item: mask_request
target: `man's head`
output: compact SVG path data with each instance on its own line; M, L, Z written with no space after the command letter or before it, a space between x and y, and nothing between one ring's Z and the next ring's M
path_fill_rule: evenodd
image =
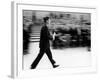
M49 17L44 17L43 20L45 24L46 24L49 29L50 27L51 21Z
M50 26L51 22L50 18L48 17L44 17L43 19L44 23L45 23Z
M48 23L49 19L49 17L44 17L43 19L44 23Z

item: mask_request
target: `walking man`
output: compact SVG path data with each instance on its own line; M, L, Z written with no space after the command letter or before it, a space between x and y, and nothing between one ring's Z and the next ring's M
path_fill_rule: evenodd
M54 69L55 68L59 66L59 65L54 64L56 63L53 58L52 55L50 48L50 45L49 40L53 40L53 37L50 35L47 24L48 24L50 20L49 17L44 17L43 19L44 23L41 29L40 38L40 44L39 42L40 51L37 57L31 65L31 69L35 69L42 57L43 57L43 56L45 52L48 57Z

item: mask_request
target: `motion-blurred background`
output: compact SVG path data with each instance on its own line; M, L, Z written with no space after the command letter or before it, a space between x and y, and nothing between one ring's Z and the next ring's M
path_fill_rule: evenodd
M37 11L31 10L23 10L23 69L30 69L30 66L37 56L39 52L39 47L40 35L40 31L43 24L43 17L47 16L50 17L51 22L50 22L49 26L49 30L51 34L55 32L56 36L55 35L55 40L51 41L51 50L53 57L60 66L61 68L64 67L69 67L90 66L91 64L91 52L90 54L91 48L91 15L90 13L86 13L68 12L44 11L35 10ZM44 54L43 58L42 58L37 67L38 68L46 68L44 69L52 68L52 67L46 55Z
M55 40L51 42L51 46L55 49L61 48L72 47L88 47L88 50L90 50L91 42L91 15L90 13L86 13L64 12L66 13L62 12L58 12L46 11L36 11L28 10L24 10L23 13L23 27L24 33L23 37L24 37L23 39L24 49L27 49L28 47L28 43L31 42L39 42L40 36L40 30L42 26L43 22L43 17L48 16L50 17L51 21L50 25L49 26L50 32L54 32L56 33Z

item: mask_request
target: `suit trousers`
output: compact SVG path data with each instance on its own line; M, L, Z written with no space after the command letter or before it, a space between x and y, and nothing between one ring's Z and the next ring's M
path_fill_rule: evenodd
M53 66L55 62L53 59L52 54L50 48L45 48L47 49L40 48L40 51L38 55L34 61L31 66L32 68L36 68L36 67L43 56L45 52L48 57L52 65Z

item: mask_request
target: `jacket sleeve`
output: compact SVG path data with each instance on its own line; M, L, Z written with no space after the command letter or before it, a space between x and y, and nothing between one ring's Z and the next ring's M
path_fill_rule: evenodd
M42 37L40 38L45 37L42 39L46 39L53 40L53 38L50 34L48 28L44 27L43 27L41 31Z
M51 36L49 31L47 29L47 36L49 40L53 40L53 37Z

